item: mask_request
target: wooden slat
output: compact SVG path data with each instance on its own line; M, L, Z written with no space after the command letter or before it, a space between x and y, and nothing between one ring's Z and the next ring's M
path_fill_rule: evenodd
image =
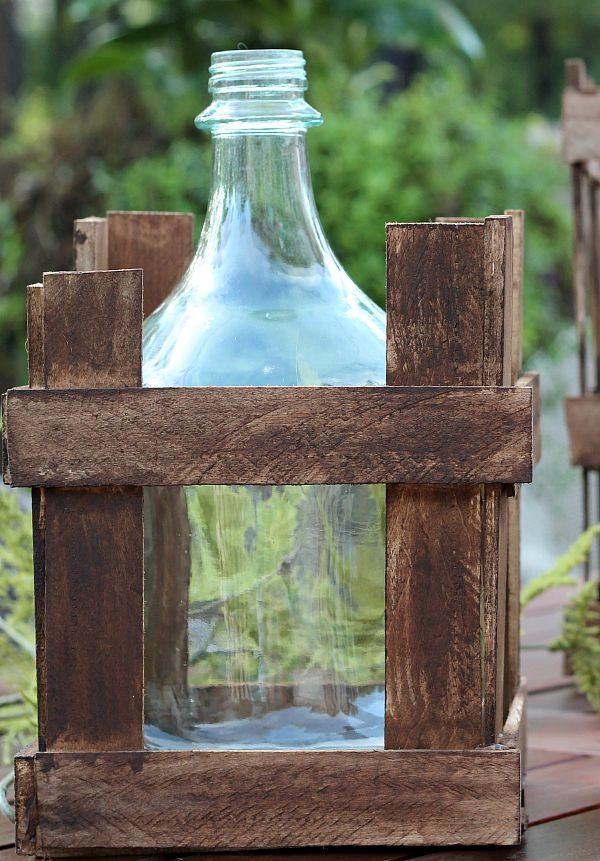
M142 499L140 489L80 491L44 490L34 494L35 579L38 661L39 747L56 750L134 748L142 745ZM45 276L43 286L32 289L29 295L30 324L29 329L31 380L36 386L122 386L141 384L141 272L127 272L51 273Z
M562 154L565 161L570 164L574 164L600 158L600 89L580 91L568 86L564 92L562 106Z
M144 491L145 593L145 640L144 644L145 704L146 720L176 734L181 733L186 719L185 706L188 702L187 681L187 628L190 570L190 534L184 488L175 487L146 487ZM133 212L112 212L107 215L107 237L111 267L120 268L142 267L144 271L144 317L152 312L169 294L184 275L193 254L193 216L189 214Z
M496 661L501 644L498 628L499 580L497 545L500 526L498 499L501 489L461 488L456 489L404 487L388 486L387 501L388 557L387 562L386 683L386 747L470 747L493 740L496 726L497 696ZM501 385L510 371L510 335L511 229L510 218L501 217L472 222L388 226L388 385ZM484 653L479 625L483 609Z
M520 488L516 485L514 495L507 499L507 574L506 597L505 653L503 688L504 717L507 716L509 706L518 689L520 672L520 602L521 582L520 559ZM525 246L524 223L524 210L509 210L504 212L512 218L513 244L512 275L511 373L510 382L514 385L523 385L530 382L520 379L523 359L523 331L524 257ZM537 376L530 381L533 388L534 404L533 408L534 462L539 461L539 380Z
M33 391L18 389L8 392L6 413L7 477L16 485L127 485L363 483L367 482L460 483L529 481L532 468L531 391L525 388L426 387L214 388Z
M600 470L600 395L590 393L580 397L568 397L565 402L567 421L569 429L571 463L591 469Z
M512 750L446 751L295 751L220 751L39 754L34 758L38 801L37 852L54 856L101 849L180 851L354 845L443 845L459 838L467 844L515 844L519 838L519 752ZM349 786L367 790L348 793Z
M76 271L85 271L104 270L108 269L108 234L106 218L90 217L88 218L75 220L73 235L73 253L74 267ZM140 268L128 264L117 268Z
M144 317L148 316L166 297L180 280L182 272L192 259L194 250L193 235L194 215L187 213L140 212L109 212L107 216L108 230L108 265L109 269L138 268L144 269Z

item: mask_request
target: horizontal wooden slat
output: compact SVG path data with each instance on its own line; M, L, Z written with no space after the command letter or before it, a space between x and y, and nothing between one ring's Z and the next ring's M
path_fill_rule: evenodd
M442 845L459 841L464 844L515 844L519 838L519 751L486 749L477 751L190 751L36 754L34 767L37 795L37 852L58 855L94 850L180 851L354 845Z
M600 395L588 394L583 396L567 398L565 402L570 441L571 464L598 470L600 469Z
M522 388L471 387L223 388L88 390L39 391L15 389L8 392L5 419L8 482L18 486L246 484L433 483L530 482L532 465L531 390Z

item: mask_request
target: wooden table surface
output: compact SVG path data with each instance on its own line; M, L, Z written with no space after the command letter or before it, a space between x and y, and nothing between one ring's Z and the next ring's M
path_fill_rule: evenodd
M564 861L600 861L600 720L563 672L562 655L550 653L544 648L559 632L561 607L568 596L568 590L556 590L535 601L528 609L523 620L522 670L529 684L526 799L529 824L521 846L512 848L373 850L369 851L353 850L279 853L275 852L186 856L186 861L316 861L404 861L415 857L425 861ZM15 861L12 825L0 815L0 861Z

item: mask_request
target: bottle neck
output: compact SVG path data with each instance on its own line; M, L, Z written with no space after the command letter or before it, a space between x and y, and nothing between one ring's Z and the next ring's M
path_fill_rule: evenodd
M266 266L271 272L274 266L287 270L312 268L316 265L323 265L328 249L315 206L306 147L306 130L301 124L284 131L230 132L213 130L213 170L211 195L198 253L212 256L217 252L223 265L237 261L251 271Z

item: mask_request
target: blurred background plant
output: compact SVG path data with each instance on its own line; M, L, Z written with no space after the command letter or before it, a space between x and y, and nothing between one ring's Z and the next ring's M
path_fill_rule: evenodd
M483 4L474 0L139 0L0 0L0 390L26 381L24 286L39 279L42 271L70 267L72 219L115 209L192 210L201 224L209 190L210 142L194 131L193 118L207 103L209 53L238 46L301 48L306 54L310 79L309 99L325 116L325 126L309 135L316 198L327 235L348 270L364 290L383 304L385 292L384 221L428 220L438 215L478 216L523 207L527 214L525 355L546 373L546 457L539 470L537 496L524 497L529 543L524 549L526 573L546 568L558 542L564 547L577 532L572 471L567 468L559 404L575 375L570 366L570 221L567 172L559 160L558 118L565 56L584 56L591 74L599 77L600 4L595 0L507 0L500 4ZM3 629L0 633L3 686L19 674L21 690L30 687L32 628L30 542L24 496L0 490L0 620L19 634L20 643ZM9 732L19 736L27 717L27 693L19 701Z

